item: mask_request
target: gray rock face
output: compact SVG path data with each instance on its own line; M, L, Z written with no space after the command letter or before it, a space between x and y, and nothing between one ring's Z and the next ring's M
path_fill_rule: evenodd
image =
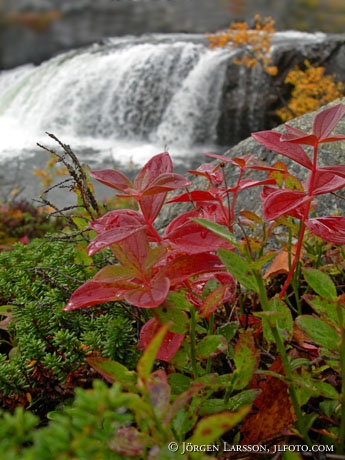
M264 72L259 66L249 70L229 62L222 100L221 114L218 124L218 137L220 145L233 145L249 136L251 132L266 129L274 128L280 122L275 111L280 107L284 105L289 98L290 88L284 83L287 73L297 66L303 66L306 59L313 65L325 67L326 74L333 74L345 85L345 35L303 34L296 32L285 32L276 34L272 42L273 47L272 58L273 64L277 66L278 74L273 77Z
M9 14L13 12L25 13L31 11L42 13L56 9L61 12L61 17L52 21L45 30L35 30L35 27L28 27L21 24L9 23L2 32L2 68L9 68L30 62L39 63L58 52L94 43L107 37L129 35L139 35L149 33L164 33L187 32L194 33L212 31L229 26L231 15L225 2L221 0L212 1L206 0L70 0L9 0L5 5L5 11Z

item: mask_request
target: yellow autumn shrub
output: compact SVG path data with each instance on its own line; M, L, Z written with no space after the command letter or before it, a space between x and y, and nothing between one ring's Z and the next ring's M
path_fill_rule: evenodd
M325 68L321 66L316 67L312 66L310 62L306 60L304 69L296 67L287 74L284 82L293 86L290 100L287 105L278 110L277 113L283 122L302 115L308 112L314 111L326 104L338 98L343 96L343 83L335 81L335 75L325 75Z
M272 65L272 61L270 56L271 42L272 36L275 31L274 21L271 17L261 18L259 14L254 17L255 25L253 29L245 22L235 22L231 24L229 28L223 31L218 31L217 33L208 35L208 40L211 48L228 47L232 49L239 49L243 50L243 54L241 58L234 57L234 63L238 65L244 65L249 69L261 64L267 73L274 76L277 72L277 68Z

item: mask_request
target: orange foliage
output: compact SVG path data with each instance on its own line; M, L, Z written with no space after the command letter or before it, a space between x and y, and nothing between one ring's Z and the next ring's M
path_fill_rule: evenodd
M261 64L267 73L271 75L276 75L277 71L276 67L272 65L272 61L270 55L271 42L272 36L275 31L274 25L274 21L270 16L262 20L259 14L254 17L255 25L253 29L245 22L234 22L229 28L224 31L220 31L215 34L207 35L211 48L226 47L240 49L244 51L243 57L234 59L234 63L238 65L244 65L249 69Z
M52 186L55 177L61 177L68 174L67 168L63 167L57 167L58 159L52 155L48 161L44 169L35 169L33 172L37 177L41 179L42 188L46 188Z
M254 406L258 408L257 412L250 414L246 419L241 431L244 436L242 444L258 444L278 436L289 433L289 430L292 428L296 418L288 391L288 387L286 383L280 379L272 375L268 375L265 381L260 382L258 385L262 392L255 401ZM270 371L284 375L283 365L280 357L277 357L269 369Z
M313 67L307 59L304 70L297 67L289 72L284 82L293 86L290 102L286 106L278 110L277 113L284 122L309 112L315 111L324 105L338 98L343 97L343 86L341 82L336 82L333 75L325 75L325 68L321 66L317 67Z
M18 12L9 14L6 18L6 22L11 25L13 24L22 26L34 30L38 32L43 32L47 30L50 26L53 21L61 19L62 15L61 11L57 10L52 10L44 12Z

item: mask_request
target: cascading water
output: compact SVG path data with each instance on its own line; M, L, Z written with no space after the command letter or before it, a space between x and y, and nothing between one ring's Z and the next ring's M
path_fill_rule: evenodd
M211 50L202 35L163 35L147 35L140 38L128 37L112 39L85 49L62 54L38 66L29 65L0 73L0 167L0 186L3 177L27 187L30 174L29 169L44 167L47 158L37 146L37 142L48 147L57 147L45 133L53 133L64 143L69 144L80 159L94 168L115 166L123 169L130 165L141 165L155 154L167 149L174 159L174 163L189 167L196 156L198 165L203 159L202 152L220 150L223 154L226 145L233 145L254 131L266 128L267 100L272 90L267 74L261 68L247 69L232 63L236 52L228 49ZM324 34L303 34L292 32L285 32L274 35L272 54L298 49L301 55L308 55L308 47L324 41ZM37 188L30 196L37 196Z
M202 43L179 40L177 36L175 40L150 42L110 40L104 45L98 45L83 51L73 51L56 57L37 67L28 66L0 73L0 130L2 137L0 149L0 157L23 155L35 150L36 142L48 143L44 132L52 132L65 143L98 161L105 157L127 164L132 160L139 163L167 148L173 156L186 156L196 145L203 146L216 144L216 128L223 83L229 51L211 51Z

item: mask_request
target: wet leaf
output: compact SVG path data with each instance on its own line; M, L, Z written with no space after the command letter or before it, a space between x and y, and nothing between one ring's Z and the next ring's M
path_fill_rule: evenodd
M277 298L272 298L268 304L269 310L264 312L254 314L262 319L263 334L265 338L268 343L274 343L275 341L271 329L271 325L274 325L277 329L283 341L290 340L292 336L293 328L293 320L292 316L291 311L287 306L281 299Z
M226 339L221 335L206 335L197 345L196 350L197 358L203 360L201 359L206 359L210 357L214 357L223 352L226 352L228 349L228 343Z
M137 379L137 375L135 371L130 371L123 365L115 361L111 360L107 358L97 357L89 357L85 359L88 364L94 369L106 380L111 383L118 382L122 384L125 388L129 388L136 384Z
M246 419L241 431L244 436L242 444L253 444L262 443L266 440L280 435L286 430L292 427L296 419L288 392L287 384L280 379L272 375L268 375L265 380L260 382L259 386L262 390L262 392L255 401L254 404L258 409L255 413L251 413ZM269 370L278 374L284 374L281 358L278 356L269 369Z
M302 315L297 317L295 321L299 328L308 335L311 339L322 347L327 349L334 350L338 350L340 343L340 337L334 327L319 318L309 315Z
M153 363L156 358L163 361L169 361L175 354L181 345L184 339L184 334L178 334L167 330L166 327L171 327L171 322L161 325L155 318L151 318L142 328L140 334L140 344L145 348L145 352L139 362L138 366L144 365L148 367L148 363ZM157 346L157 336L161 337L161 333L164 329L164 337ZM156 355L153 357L153 352ZM146 353L148 350L148 356Z
M155 361L160 347L168 331L170 324L168 323L164 325L159 325L154 318L145 324L143 328L149 323L148 331L148 335L147 342L144 343L145 349L143 354L138 362L137 367L137 371L140 377L145 380L147 379L152 371L153 366Z
M223 412L203 418L197 425L192 436L188 441L194 445L212 444L225 433L240 423L250 410L250 406L244 406L236 412Z
M217 399L213 398L202 402L200 410L200 416L209 415L227 410L234 412L245 406L251 405L257 397L261 392L261 390L251 389L240 392L235 395L226 402L222 399Z
M345 244L345 217L341 216L330 216L326 217L322 217L307 219L305 223L308 229L313 233L326 241L332 242L338 244Z
M234 389L239 390L245 388L248 384L252 377L257 366L258 356L258 352L255 346L255 344L252 331L248 329L241 334L236 344L234 351L234 355L235 371L233 375L233 385Z
M258 284L253 271L248 268L248 262L239 255L234 252L224 249L220 249L218 252L219 256L229 272L231 273L238 282L246 288L255 292L258 294L259 290Z
M185 312L180 309L172 307L167 307L164 305L153 310L153 314L160 324L164 324L171 321L170 331L179 334L186 334L187 326L189 321L187 316Z
M308 284L313 290L317 294L318 294L322 297L331 301L335 301L337 298L337 293L336 288L333 282L329 276L319 270L312 268L305 268L303 271L304 277Z

